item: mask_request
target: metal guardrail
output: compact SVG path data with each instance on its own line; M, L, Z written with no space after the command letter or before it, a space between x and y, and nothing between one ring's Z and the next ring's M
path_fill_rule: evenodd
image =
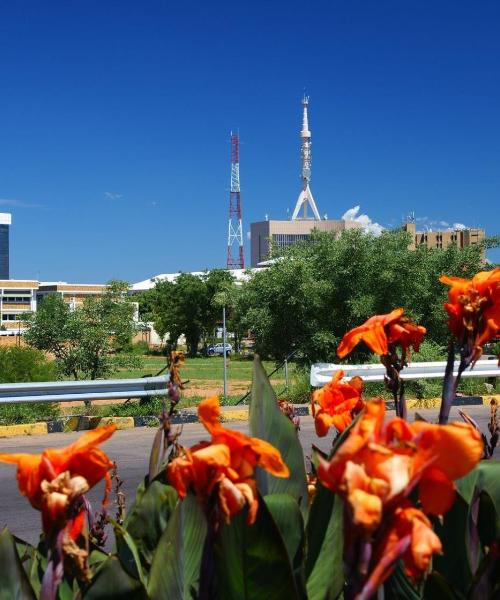
M0 384L0 405L6 403L55 402L86 401L109 399L121 399L140 398L163 395L167 395L167 384L169 380L169 375L132 379L95 380L22 383L14 383Z
M311 387L321 387L330 381L335 371L339 369L343 370L346 377L361 376L364 381L371 382L383 381L386 370L382 365L378 364L354 365L343 365L323 363L319 363L311 365L310 380ZM439 379L444 377L446 362L419 362L411 363L401 371L401 378L406 380L425 379ZM496 360L480 360L476 364L473 370L468 369L462 373L462 378L467 377L500 377L500 368Z

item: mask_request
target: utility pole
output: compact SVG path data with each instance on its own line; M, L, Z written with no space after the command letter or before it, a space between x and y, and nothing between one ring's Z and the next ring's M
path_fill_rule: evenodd
M227 340L226 323L226 308L224 303L223 308L223 368L224 372L223 376L224 380L223 394L225 399L227 398L227 353L226 344Z

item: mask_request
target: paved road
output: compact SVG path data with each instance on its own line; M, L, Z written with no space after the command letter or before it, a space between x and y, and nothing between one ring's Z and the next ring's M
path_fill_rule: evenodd
M103 445L110 458L118 462L120 475L124 481L123 489L126 496L127 506L131 507L135 494L135 489L142 479L148 468L149 453L155 432L154 428L137 428L132 430L117 431L112 438ZM40 516L18 492L14 466L0 463L0 531L5 524L16 535L32 543L37 541L40 529ZM78 433L65 433L45 436L20 437L0 440L0 453L9 452L18 452L39 453L45 446L56 447L68 445L81 434ZM320 440L315 435L312 417L301 417L300 439L307 459L312 442L327 451L331 443L331 436ZM189 446L202 439L208 439L205 429L199 424L184 425L181 441L184 445ZM488 409L484 407L467 407L469 414L478 421L481 427L485 428L488 420ZM89 493L89 498L96 507L102 497L102 486L98 486ZM428 420L436 420L437 410L420 410ZM232 428L247 432L247 422L231 423ZM495 455L500 459L500 448L497 448Z

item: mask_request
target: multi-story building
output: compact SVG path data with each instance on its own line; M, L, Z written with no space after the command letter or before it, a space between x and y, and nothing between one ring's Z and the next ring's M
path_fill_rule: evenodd
M412 238L410 246L413 250L418 246L423 245L430 249L443 249L454 243L459 248L463 248L480 243L485 240L485 230L477 228L463 228L452 230L422 231L417 231L415 222L408 222L403 225L403 230L411 234Z
M8 345L19 342L26 329L25 322L27 316L36 311L45 296L56 293L61 295L64 300L73 309L82 304L85 297L100 295L105 291L107 285L97 284L69 284L65 282L40 282L33 280L10 280L0 280L0 345Z
M251 263L252 267L257 267L259 263L263 262L272 257L271 252L272 246L275 245L277 249L282 250L298 242L309 240L313 231L325 231L338 234L348 229L359 229L363 227L358 221L332 220L298 220L287 220L289 221L274 220L264 221L251 224Z
M61 295L64 301L73 309L82 304L86 297L100 295L104 292L107 286L104 284L69 284L65 282L40 282L39 288L36 295L37 304L44 300L42 299L49 294L57 294Z
M0 280L6 280L10 278L9 267L9 230L11 223L11 214L7 213L0 213Z
M0 282L0 328L2 335L14 334L23 332L24 328L23 324L26 316L30 314L36 310L36 293L39 287L39 282L32 280L2 280Z

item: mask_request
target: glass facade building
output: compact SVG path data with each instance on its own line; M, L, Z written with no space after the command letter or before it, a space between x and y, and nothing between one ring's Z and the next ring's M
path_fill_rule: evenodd
M10 222L6 223L7 219L0 219L0 279L9 279L9 234ZM4 215L0 215L1 218Z

